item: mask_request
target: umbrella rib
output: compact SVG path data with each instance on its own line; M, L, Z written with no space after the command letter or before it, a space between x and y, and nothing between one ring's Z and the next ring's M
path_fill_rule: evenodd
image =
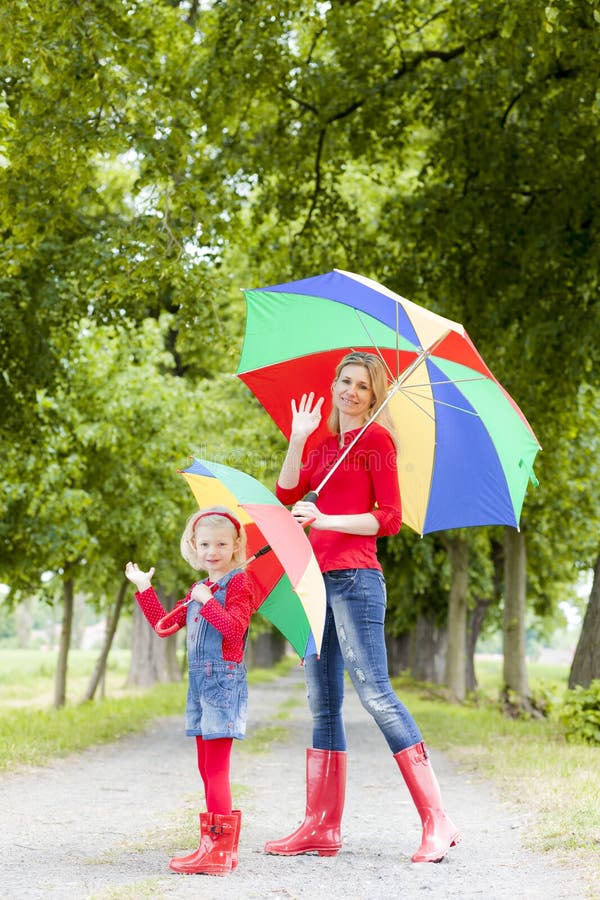
M394 382L394 377L381 352L375 342L365 323L361 318L360 311L355 308L354 311L358 318L361 325L365 331L370 343L371 343L386 369L388 373L390 380Z
M436 421L435 416L422 406L414 397L409 394L405 394L407 400L414 404L418 410L429 418L434 422ZM433 398L422 398L422 395L416 395L421 399L431 400Z
M420 394L411 394L411 389L402 389L401 387L400 392L419 407L424 412L426 412L415 399L416 398L420 399L440 405L480 418L478 413L433 397Z
M396 377L398 377L400 373L399 350L399 306L397 302L395 307L396 329L396 336L395 334L396 342Z
M465 382L482 381L489 381L490 379L485 376L477 376L477 377L457 379L436 380L436 381L431 380L423 383L410 385L409 387L414 387L418 388L423 387L427 387L431 385L456 384Z

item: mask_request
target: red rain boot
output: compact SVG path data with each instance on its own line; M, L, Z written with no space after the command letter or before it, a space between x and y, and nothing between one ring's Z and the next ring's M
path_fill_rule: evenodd
M232 810L232 815L236 820L236 828L232 850L232 869L236 868L238 864L238 847L241 828L241 822L242 814L240 810Z
M313 852L317 852L319 856L336 856L342 846L340 826L344 807L346 776L346 752L315 749L308 749L306 756L306 810L304 822L289 836L280 840L266 842L265 853L290 856Z
M460 832L447 815L443 807L439 785L432 769L424 743L420 743L401 751L394 755L422 822L422 840L419 848L412 858L412 862L439 862L447 853L449 849L460 841Z
M200 816L201 830L201 838L199 847L195 852L187 856L170 860L169 867L177 873L194 874L227 875L232 869L232 853L238 827L236 816L232 815L228 816L203 812Z

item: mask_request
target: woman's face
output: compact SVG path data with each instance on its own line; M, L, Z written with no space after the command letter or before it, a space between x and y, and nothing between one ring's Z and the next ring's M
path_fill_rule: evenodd
M341 415L351 418L358 428L365 422L374 399L369 373L366 367L358 364L347 364L341 371L333 386L333 402Z

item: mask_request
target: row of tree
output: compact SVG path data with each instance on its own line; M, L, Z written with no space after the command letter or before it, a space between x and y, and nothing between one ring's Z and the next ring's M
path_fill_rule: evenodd
M178 2L174 0L96 0L82 5L50 0L41 7L26 1L2 7L0 116L0 348L2 372L0 578L12 587L12 603L33 590L62 601L65 612L55 703L64 703L70 616L75 589L112 610L112 627L127 596L121 572L128 557L159 564L167 601L186 578L173 552L190 498L173 472L197 451L243 466L272 486L283 446L264 413L229 375L236 367L243 329L241 287L285 281L338 267L360 272L464 324L494 372L527 413L544 448L538 468L541 488L527 498L520 532L478 529L417 539L407 533L386 542L390 635L399 637L425 621L447 626L448 642L443 679L457 699L473 686L472 652L482 621L503 628L506 686L528 701L524 640L526 608L552 624L582 569L598 568L598 335L598 105L598 0L467 0L463 4L385 0ZM600 587L596 576L572 675L573 684L599 677ZM56 576L41 587L44 571Z

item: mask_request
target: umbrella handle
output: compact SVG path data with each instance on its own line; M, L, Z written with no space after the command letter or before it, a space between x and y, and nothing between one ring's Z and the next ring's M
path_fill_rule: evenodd
M174 621L175 617L181 612L182 605L180 604L168 613L156 623L154 629L157 635L161 637L165 637L173 634L179 630L182 626L182 625Z
M305 496L303 499L306 502L316 503L318 499L319 494L315 491L309 491Z

